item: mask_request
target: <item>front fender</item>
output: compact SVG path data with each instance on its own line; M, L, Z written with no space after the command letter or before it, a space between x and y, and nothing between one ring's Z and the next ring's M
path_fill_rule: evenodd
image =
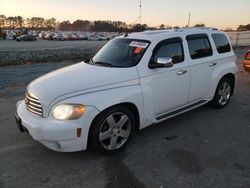
M142 125L145 121L144 114L142 93L141 90L140 85L133 85L131 86L121 87L117 88L109 89L91 93L81 95L72 97L61 101L54 105L54 106L60 104L69 103L73 103L82 104L86 106L92 106L94 107L101 112L106 109L112 106L122 103L130 103L134 104L137 108L139 113L140 118L140 122Z

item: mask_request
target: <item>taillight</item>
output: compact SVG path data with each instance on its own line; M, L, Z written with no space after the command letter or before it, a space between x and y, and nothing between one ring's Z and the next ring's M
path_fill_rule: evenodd
M245 58L245 59L250 60L250 51L246 53Z

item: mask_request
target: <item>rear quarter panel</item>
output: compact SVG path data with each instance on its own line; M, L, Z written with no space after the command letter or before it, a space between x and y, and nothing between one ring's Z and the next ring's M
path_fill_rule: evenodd
M210 88L209 92L207 96L208 99L213 99L216 89L220 80L227 74L234 74L236 79L237 79L238 69L236 63L236 56L233 50L232 44L230 43L230 39L226 33L219 31L212 31L210 34L210 40L213 50L214 54L214 58L215 57L213 62L217 63L217 64L211 73ZM212 34L216 34L216 33L220 34L224 34L227 38L230 44L231 50L230 52L219 54L216 47L215 43L211 35Z
M233 52L232 54L228 56L224 55L224 57L220 57L220 58L216 60L217 65L215 69L213 71L211 75L210 88L210 93L208 94L208 98L212 99L215 93L217 86L219 82L225 75L230 73L235 75L236 80L237 78L238 71L237 66L235 62L236 62L236 57Z

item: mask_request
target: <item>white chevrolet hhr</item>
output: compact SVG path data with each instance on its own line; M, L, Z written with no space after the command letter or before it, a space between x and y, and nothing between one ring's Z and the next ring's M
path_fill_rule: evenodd
M215 107L222 108L227 105L233 93L238 72L235 62L236 58L228 38L223 32L212 28L184 28L184 29L153 31L147 31L139 33L134 33L119 37L110 41L88 62L82 62L47 74L35 80L28 85L25 99L17 103L16 121L20 130L28 132L33 138L52 150L63 152L70 152L84 150L89 147L106 154L113 154L125 148L129 141L134 131L162 121L210 102Z

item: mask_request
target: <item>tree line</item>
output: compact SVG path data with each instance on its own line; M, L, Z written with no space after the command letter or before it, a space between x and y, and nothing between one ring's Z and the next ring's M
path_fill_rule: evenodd
M141 24L134 24L129 25L124 22L120 21L107 21L99 20L91 22L92 21L86 20L77 20L71 23L69 20L60 22L58 22L55 18L45 19L41 17L35 17L23 19L25 18L21 17L22 16L7 17L4 15L0 15L0 29L5 30L12 30L21 29L25 28L29 30L45 30L52 31L56 30L63 31L82 31L105 32L119 32L138 31L142 31L148 29L155 29L157 28L152 28L145 24L139 25Z
M14 16L7 17L4 15L0 15L0 28L3 29L7 29L12 30L26 28L36 30L34 29L45 30L51 30L55 29L58 23L57 22L55 18L46 19L39 17L35 17L24 19L23 17L19 16Z
M248 25L239 25L237 29L239 31L250 31L250 24L246 24Z
M145 24L128 24L124 22L120 21L107 21L99 20L95 21L83 20L76 20L72 23L68 20L60 22L53 18L46 19L41 17L33 17L24 19L23 17L19 16L13 16L7 17L4 15L0 15L0 29L4 30L8 30L23 29L25 28L29 30L45 30L52 31L56 30L63 31L81 31L104 32L136 32L146 30L163 29L180 28L177 26L173 27L163 24L162 24L157 27L150 27ZM250 30L250 24L246 25L239 25L236 31L245 31ZM199 27L205 27L204 23L193 25ZM227 30L232 30L231 28Z

